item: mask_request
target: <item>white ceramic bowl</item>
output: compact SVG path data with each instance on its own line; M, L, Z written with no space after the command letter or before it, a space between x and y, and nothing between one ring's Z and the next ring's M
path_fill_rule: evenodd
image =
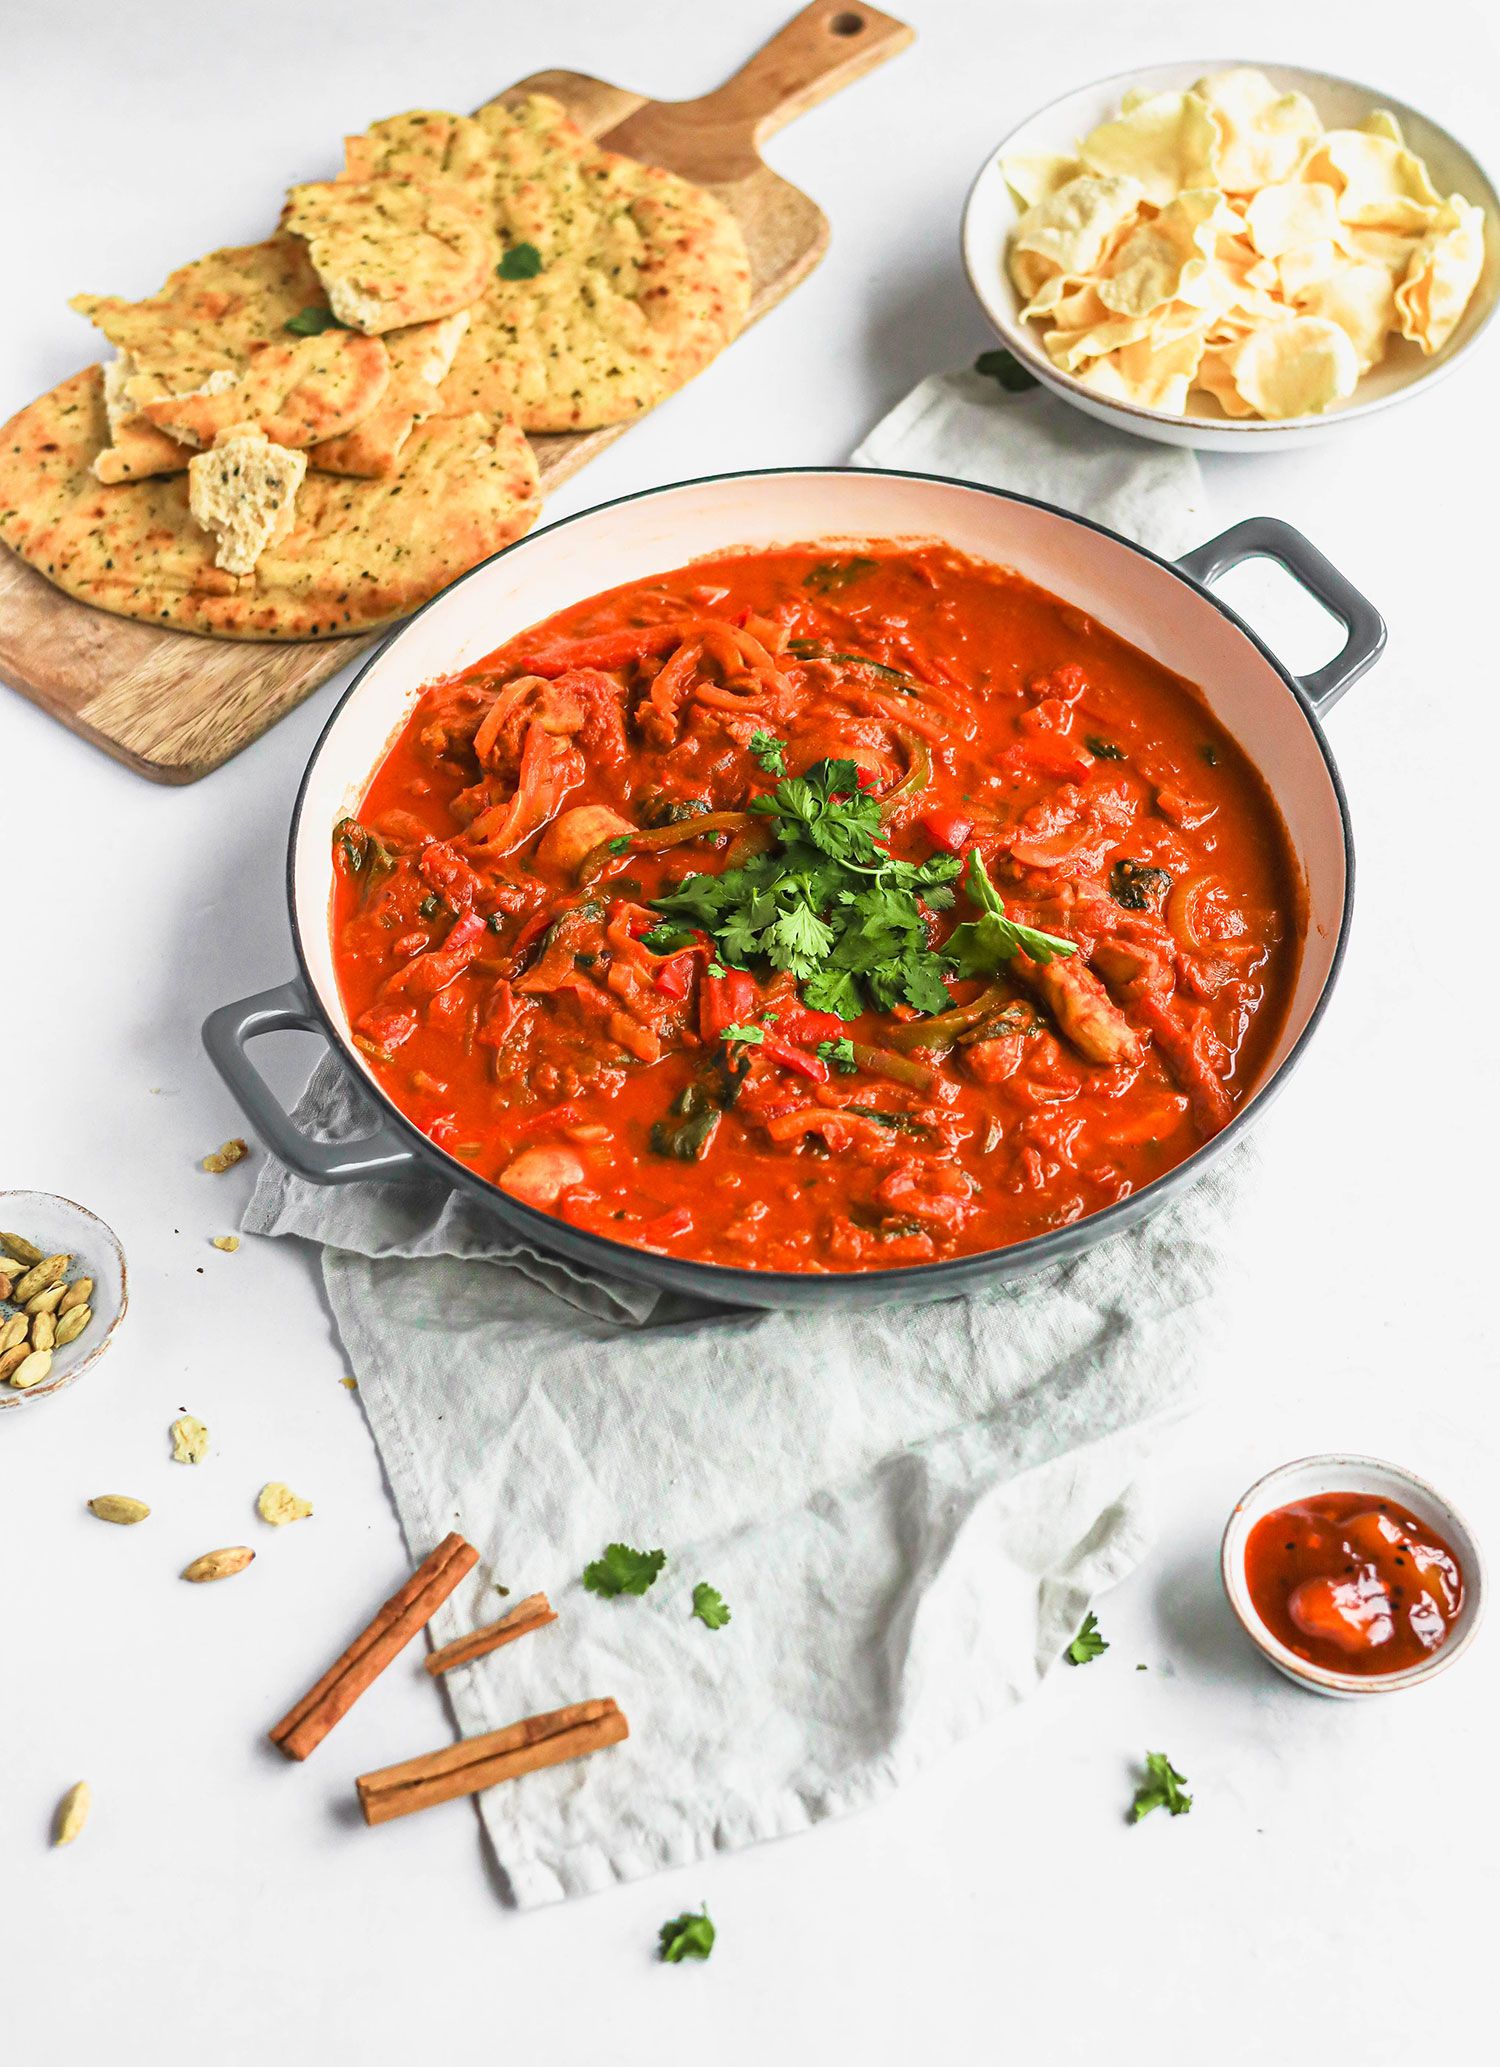
M1336 1698L1353 1698L1398 1691L1424 1683L1452 1666L1472 1644L1483 1613L1486 1574L1479 1545L1464 1518L1428 1482L1403 1468L1368 1456L1326 1453L1289 1462L1261 1478L1238 1501L1226 1526L1221 1549L1221 1573L1231 1608L1252 1642L1278 1671L1309 1690ZM1251 1530L1266 1515L1290 1503L1346 1490L1392 1501L1433 1526L1457 1555L1466 1584L1462 1608L1444 1644L1417 1664L1397 1673L1369 1676L1340 1672L1303 1659L1280 1642L1265 1624L1251 1600L1245 1572L1245 1550Z
M54 1351L52 1367L46 1380L21 1392L0 1383L0 1410L27 1405L54 1395L89 1369L108 1347L128 1305L128 1279L124 1253L116 1235L102 1219L73 1201L43 1191L0 1190L0 1228L23 1236L49 1255L65 1252L73 1258L67 1273L70 1278L89 1276L95 1281L90 1300L93 1319L75 1343ZM8 1304L0 1307L0 1317L8 1317L15 1310Z
M1446 131L1390 94L1329 74L1239 57L1174 63L1105 78L1054 102L1014 130L989 154L970 191L963 218L962 254L970 282L998 336L1037 379L1070 403L1101 420L1161 442L1237 452L1277 449L1323 436L1399 402L1446 374L1470 353L1500 304L1500 198L1491 179L1470 152ZM1366 374L1351 397L1322 414L1280 421L1228 418L1208 396L1194 394L1194 412L1180 416L1105 398L1053 365L1042 347L1037 326L1020 321L1022 303L1006 269L1006 251L1021 211L999 168L1001 157L1015 153L1070 152L1089 130L1118 112L1123 94L1133 89L1160 91L1187 88L1205 75L1238 64L1256 66L1282 91L1300 90L1312 100L1326 127L1355 126L1377 107L1395 114L1410 145L1427 161L1434 183L1445 194L1455 191L1485 210L1486 263L1461 324L1440 352L1427 359L1414 344L1395 338L1381 364Z

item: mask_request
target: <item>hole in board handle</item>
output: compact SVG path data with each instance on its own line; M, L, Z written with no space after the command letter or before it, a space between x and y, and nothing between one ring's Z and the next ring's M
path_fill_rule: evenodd
M866 26L865 18L857 12L846 10L835 15L828 24L831 33L840 37L851 37L862 32Z

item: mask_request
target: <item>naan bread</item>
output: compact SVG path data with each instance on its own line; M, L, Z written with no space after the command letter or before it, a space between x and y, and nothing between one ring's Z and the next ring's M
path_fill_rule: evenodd
M488 201L494 183L496 160L492 140L475 118L438 111L414 110L376 122L362 134L345 138L345 178L364 181L386 174L441 181L474 188Z
M143 389L153 376L136 376L125 388L147 422L193 448L207 448L233 424L255 423L274 444L298 449L344 435L368 418L389 387L392 367L383 341L350 330L332 329L319 334L251 345L243 372L215 374L200 389L148 399Z
M438 321L387 332L382 339L391 364L391 382L377 407L350 433L314 445L308 455L310 463L320 470L359 477L378 477L394 471L414 424L444 409L439 389L470 319L465 309Z
M283 227L305 239L309 254L336 317L356 330L373 335L448 315L473 303L485 288L495 261L494 238L479 197L460 185L379 174L367 180L342 179L292 187L283 216Z
M528 529L539 507L539 482L531 450L512 420L475 413L430 418L410 435L400 473L375 482L309 473L299 493L294 527L282 542L264 551L252 575L238 577L214 565L214 543L193 520L185 474L103 487L91 466L108 430L101 369L92 366L25 408L0 431L0 540L77 599L122 615L218 636L266 640L322 638L363 631L398 618Z
M492 155L494 219L503 267L506 253L541 267L532 277L490 276L444 388L447 406L513 411L527 431L570 431L624 421L648 409L700 371L742 327L749 305L750 264L737 222L713 196L677 176L598 149L548 96L532 95L514 107L491 105L459 132L460 118L424 113L390 118L346 146L350 171L424 148L460 151L476 184L474 127L487 138Z
M264 399L263 428L280 443L299 445L343 435L373 411L390 380L380 343L333 328L313 337L297 337L286 328L294 319L329 315L327 300L301 239L282 233L261 243L221 249L174 271L157 294L133 303L117 297L75 296L70 304L97 326L121 354L122 371L110 376L115 400L111 440L97 459L100 480L118 482L183 468L191 455L139 414L143 406L193 394L196 406L184 418L169 410L188 444L208 445L225 425L248 419ZM199 405L232 385L269 352L250 390L251 398L222 412ZM278 405L294 389L299 431ZM283 379L279 397L272 392L277 378Z

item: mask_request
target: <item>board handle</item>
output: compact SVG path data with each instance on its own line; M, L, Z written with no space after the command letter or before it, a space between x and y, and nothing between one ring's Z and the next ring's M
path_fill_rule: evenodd
M609 147L631 154L630 131L639 121L652 154L667 158L676 172L720 185L747 176L760 168L759 145L767 136L898 53L914 40L915 30L893 17L855 0L817 0L800 12L718 89L694 100L653 104L609 134Z

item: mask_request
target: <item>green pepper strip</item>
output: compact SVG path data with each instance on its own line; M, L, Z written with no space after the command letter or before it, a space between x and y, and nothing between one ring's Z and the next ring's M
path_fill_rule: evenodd
M978 1023L1001 1004L1005 997L1005 990L1000 984L991 984L970 1004L947 1012L892 1027L885 1036L891 1046L904 1050L911 1048L948 1045L970 1027Z
M756 822L748 812L726 811L701 815L677 824L630 834L628 848L619 851L630 855L660 851L703 835L740 830ZM592 882L615 856L614 843L621 835L600 843L585 856L577 871L577 880L582 886Z
M897 1082L924 1093L931 1091L935 1078L935 1072L922 1063L857 1042L851 1042L852 1053L857 1064L872 1074Z
M932 779L933 769L932 755L925 738L897 725L894 730L908 757L908 771L880 802L883 815L889 815L892 806L925 790Z

